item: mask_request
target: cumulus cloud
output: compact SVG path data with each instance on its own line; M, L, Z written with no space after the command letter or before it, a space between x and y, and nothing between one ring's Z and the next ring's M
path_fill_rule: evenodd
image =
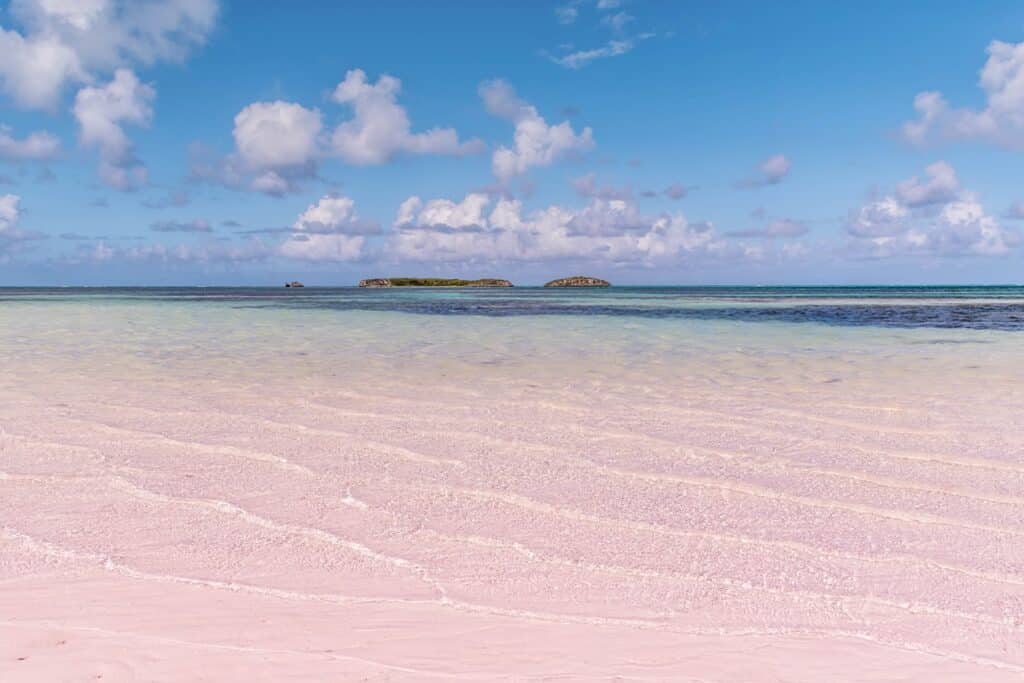
M217 0L142 0L130 2L111 0L12 0L9 16L20 26L20 30L0 26L0 88L21 107L54 110L67 83L87 83L98 75L120 66L137 63L147 65L163 61L182 61L193 48L204 43L218 18Z
M897 184L895 192L868 202L851 213L845 229L852 239L850 247L853 254L872 258L921 255L948 257L970 255L990 256L1005 254L1019 244L1020 237L1016 231L1002 227L997 219L987 213L975 194L961 189L953 168L944 161L927 166L924 179L915 176Z
M12 194L2 194L0 198L0 259L6 259L8 253L24 242L45 237L40 233L19 229L18 224L21 216L20 203L20 197Z
M150 230L157 232L168 233L172 232L187 233L209 233L213 232L212 226L206 221L202 219L196 219L187 222L175 221L161 221L155 222L150 225Z
M905 227L905 220L909 214L909 209L893 196L887 196L880 199L869 202L859 208L851 217L847 224L847 231L855 237L870 238L892 236L904 231Z
M340 124L334 131L331 139L333 151L346 162L355 165L375 165L385 163L398 154L411 154L460 155L482 151L483 143L478 140L460 142L455 129L436 127L420 133L413 133L408 115L405 109L396 102L401 89L401 80L387 74L381 75L375 84L368 82L364 71L356 69L347 72L345 78L335 89L332 95L333 102L352 106L353 118Z
M307 109L298 104L278 100L273 102L256 102L245 107L235 116L233 136L240 159L252 168L263 169L303 165L313 158L317 149L317 139L322 129L322 117L320 111Z
M340 262L357 260L362 257L366 234L378 231L376 225L361 221L356 213L354 201L346 196L328 196L322 198L299 215L292 227L291 235L278 248L279 253L288 258L316 262Z
M80 144L98 149L100 157L99 173L102 180L111 187L124 190L132 189L147 182L146 167L135 157L133 146L123 129L124 125L148 126L152 117L152 101L155 97L155 89L139 81L133 72L127 69L118 69L110 82L102 86L82 88L76 95L73 112L78 123Z
M250 187L254 190L266 194L276 196L280 196L299 189L295 183L295 179L276 170L268 170L260 173L251 180ZM302 172L301 177L312 175L313 171L311 169L309 173Z
M340 195L325 195L317 203L309 205L305 211L301 213L294 224L293 229L311 233L334 234L338 233L351 234L370 234L379 232L379 226L376 222L360 220L355 211L355 205L353 199Z
M224 172L228 183L237 182L236 175L253 174L248 182L251 189L270 195L281 195L295 190L297 180L315 175L317 158L319 153L319 137L323 127L321 113L315 109L308 109L298 104L279 100L271 102L256 102L245 107L235 116L233 134L238 155L227 162L231 168Z
M20 139L14 137L10 127L0 124L0 159L13 160L46 160L55 158L59 152L60 143L57 137L47 131L35 131Z
M299 260L317 262L342 262L358 260L361 256L365 238L359 235L329 234L308 234L299 232L294 234L279 247L279 253L288 258Z
M594 145L592 130L588 126L577 134L567 120L557 125L549 125L534 106L520 99L510 85L500 79L481 84L479 91L486 108L490 113L513 122L515 126L513 147L500 146L492 155L492 169L496 177L503 182L536 166L547 166L569 155L591 149Z
M921 145L937 139L954 140L982 140L1013 148L1024 148L1024 42L1014 44L1001 41L992 41L987 48L988 57L979 75L979 86L985 94L985 106L979 109L953 108L939 91L927 91L916 94L913 104L918 117L903 124L901 131L902 137L911 143Z
M641 232L647 227L646 222L641 216L634 202L618 199L606 199L596 198L566 222L567 234L574 236L609 237L623 235L633 232Z
M376 83L369 83L363 70L350 70L332 93L332 101L352 107L354 117L341 123L328 135L324 129L322 112L297 103L282 101L252 103L241 110L234 119L235 152L222 157L199 144L190 148L192 178L211 181L236 189L244 188L270 195L279 196L299 190L302 180L316 177L319 161L332 154L353 165L373 165L385 163L399 154L461 155L481 151L485 145L479 140L460 141L454 129L441 127L414 134L406 110L396 102L402 83L392 76L382 75Z
M6 233L13 230L17 223L20 215L19 205L21 197L11 194L0 195L0 233Z
M950 202L943 207L932 229L919 236L911 234L911 238L929 251L946 255L957 255L968 253L987 255L997 255L1006 253L1010 248L1019 245L1020 237L1016 232L1003 229L995 218L986 214L983 205L971 198L966 198L961 201Z
M925 178L913 177L896 185L896 195L901 202L908 207L917 207L948 202L954 199L960 193L960 184L954 169L948 162L938 161L926 167L925 172Z
M714 258L726 255L732 248L717 237L709 223L690 223L680 214L643 218L632 203L622 200L594 199L579 211L555 205L526 214L519 200L504 199L493 200L485 195L473 193L457 203L444 198L425 202L414 196L402 204L388 243L388 254L396 259L414 261L473 262L563 260L652 266L703 256Z
M189 147L191 178L217 183L233 189L247 189L278 197L299 190L301 181L316 176L318 163L321 153L322 114L319 110L306 108L299 104L279 100L268 102L257 102L247 105L235 116L232 134L235 144L235 152L222 156L197 142Z
M425 205L419 196L413 196L404 201L399 208L396 225L400 227L420 227L441 230L476 228L483 228L487 223L484 212L491 200L488 195L481 193L470 193L462 201L457 203L448 199L431 199Z
M758 165L756 173L738 182L740 187L759 187L778 184L786 177L791 169L792 164L789 158L782 154L776 154L764 160Z

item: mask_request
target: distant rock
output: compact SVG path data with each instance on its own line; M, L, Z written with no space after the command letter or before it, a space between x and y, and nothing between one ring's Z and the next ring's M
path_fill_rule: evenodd
M361 280L358 287L371 288L408 287L512 287L513 285L510 281L502 279L487 278L472 280L437 278L374 278Z
M609 287L610 283L602 279L586 276L573 276L564 278L553 280L543 285L546 287Z
M284 287L289 288L299 288L304 287L304 284L298 281L294 281L286 283L285 283Z

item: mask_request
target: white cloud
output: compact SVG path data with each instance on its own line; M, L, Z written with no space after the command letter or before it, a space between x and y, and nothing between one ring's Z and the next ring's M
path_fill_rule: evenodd
M317 234L295 233L278 248L279 253L285 257L299 260L317 262L342 262L358 260L362 255L365 238L360 235L330 234Z
M305 108L298 104L278 100L271 102L255 102L245 107L235 116L233 134L238 154L242 162L252 169L271 169L304 165L316 157L318 145L318 137L322 129L322 116L318 110Z
M916 176L897 184L896 192L865 204L851 214L845 229L853 239L851 246L853 254L875 258L914 255L947 256L979 255L988 256L1005 254L1019 243L1019 236L1015 230L1003 228L995 217L988 215L974 194L961 189L953 167L942 161L927 166L924 180Z
M628 23L635 19L633 16L625 12L619 12L607 15L602 18L602 23L618 33L622 32Z
M918 93L914 98L913 107L919 116L918 120L905 122L901 129L902 137L913 144L921 145L925 144L932 133L932 129L944 119L949 110L948 104L939 92L930 91Z
M575 6L569 5L561 6L555 8L556 17L559 23L566 25L574 23L578 17L579 13L578 9Z
M299 216L294 225L295 230L306 230L318 227L333 228L347 224L354 218L354 201L348 197L340 196L325 196L316 203L311 205Z
M20 213L19 206L21 197L11 194L0 195L0 233L6 233L14 229L19 219Z
M280 254L288 258L306 261L319 262L342 262L358 260L362 255L365 238L360 235L330 234L317 234L295 233L278 248Z
M276 196L299 190L301 180L316 177L319 161L332 152L350 164L367 165L384 163L397 154L443 154L458 155L481 150L484 144L478 140L460 142L455 131L449 128L436 128L420 133L412 133L408 116L396 100L401 85L399 80L385 74L374 84L368 83L363 71L351 70L332 93L333 101L353 106L354 117L338 125L326 141L321 111L287 101L255 102L245 107L235 116L233 134L236 151L222 158L199 145L191 149L191 172L193 177L213 181L232 188L245 188Z
M134 73L127 69L117 69L112 81L103 86L82 88L76 95L73 111L79 126L79 138L82 146L98 148L100 156L99 174L105 183L119 189L131 189L145 183L147 178L146 167L135 158L132 144L123 130L124 125L148 126L152 116L151 103L155 96L155 90L150 86L140 82Z
M988 58L979 74L979 86L985 92L986 102L982 109L952 108L939 91L920 92L914 99L914 106L919 118L902 124L901 133L905 139L914 144L924 144L933 139L962 140L979 139L1014 148L1024 147L1024 42L1014 44L995 40L987 46Z
M401 81L389 75L381 75L375 84L368 82L364 71L356 69L347 72L345 79L334 90L332 98L337 103L351 105L354 113L353 118L340 124L333 132L332 145L334 152L348 163L355 165L375 165L385 163L399 153L412 154L459 155L478 152L484 148L480 140L460 142L454 129L436 127L421 133L413 133L408 115L405 109L396 102L401 89Z
M556 260L589 261L610 264L656 265L704 255L714 258L726 253L730 247L716 237L713 227L706 223L690 223L680 214L646 218L640 216L631 201L595 199L581 210L552 206L524 215L521 201L502 199L495 202L483 195L471 194L460 202L433 200L425 203L416 196L403 202L388 244L390 256L398 260L483 262Z
M54 109L64 84L67 80L82 81L87 77L75 51L55 38L39 36L29 39L14 31L8 31L0 27L0 52L4 57L0 62L0 87L19 105L27 108Z
M852 236L869 238L890 236L902 232L905 228L904 222L909 213L908 209L894 197L888 196L881 199L867 203L858 209L847 224L847 230Z
M136 63L146 65L162 61L182 61L194 46L204 43L217 18L219 4L214 0L143 0L132 2L116 2L112 0L12 0L9 14L21 27L21 31L0 27L0 86L18 105L28 108L55 109L66 83L85 83L112 69Z
M540 53L555 64L569 69L578 70L598 60L621 56L630 52L641 42L656 37L654 32L645 32L632 35L624 35L629 24L635 20L634 16L624 11L613 12L622 5L621 0L599 0L593 5L601 14L600 23L611 30L615 37L602 45L583 49L576 49L572 43L562 43L555 53L544 51ZM580 16L579 5L588 4L581 0L570 0L564 4L556 7L554 11L558 22L564 25L574 24Z
M298 217L293 225L291 236L277 248L280 254L289 258L317 262L339 262L356 260L362 257L365 240L364 234L376 231L376 226L360 221L355 211L354 201L348 197L327 195L311 205Z
M59 153L60 144L59 139L51 133L44 131L36 131L31 133L24 138L18 139L13 136L9 127L0 124L0 159L17 160L44 160L53 158Z
M45 235L30 231L19 229L18 224L21 216L20 203L20 197L12 194L2 194L0 198L0 263L6 261L10 252L27 242L45 237Z
M776 154L764 160L758 165L757 173L739 182L740 187L758 187L778 184L786 177L791 169L792 164L789 158L782 154Z
M379 232L379 227L376 223L360 220L355 211L355 205L353 200L347 197L339 195L326 195L315 204L311 204L297 219L293 226L293 230L315 233L332 234L336 233L357 234L369 234Z
M426 227L455 228L483 227L487 223L484 212L491 200L485 193L470 193L462 201L457 203L447 199L433 199L424 204L418 196L412 196L400 205L396 224L402 226L416 225Z
M759 167L764 177L765 183L772 184L778 182L787 175L791 168L791 161L784 155L779 154L770 157L761 163Z
M596 198L571 218L566 225L569 235L595 236L616 236L644 230L646 223L633 202L620 199L604 199Z
M306 108L299 104L280 100L269 102L255 102L246 106L235 116L232 134L235 144L235 152L222 157L199 143L190 146L190 167L192 177L218 183L233 189L243 188L274 196L280 196L300 189L300 181L316 176L322 145L321 134L323 129L322 116L319 110Z
M535 166L547 166L571 154L590 149L594 146L592 130L587 126L578 135L567 120L554 126L548 124L535 107L518 98L513 89L504 81L496 80L481 84L479 91L487 109L491 113L515 122L514 148L502 146L495 151L492 158L492 170L499 180L505 181Z
M944 206L932 230L925 235L926 241L925 245L932 251L943 254L971 253L985 255L997 255L1006 253L1009 249L1019 243L1019 236L1012 232L1002 229L995 218L987 214L981 204L971 199L952 202Z
M560 56L548 55L549 59L556 64L574 70L582 68L596 60L624 55L633 50L636 44L635 39L625 39L611 40L601 47L575 51ZM642 38L652 37L646 34Z
M923 181L917 175L896 185L896 194L902 203L909 207L916 207L951 201L960 193L960 184L954 169L948 162L938 161L926 167L925 171L926 177Z

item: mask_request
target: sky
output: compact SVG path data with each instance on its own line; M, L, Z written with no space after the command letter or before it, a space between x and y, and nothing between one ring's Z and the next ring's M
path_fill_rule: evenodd
M13 0L0 6L0 285L277 285L295 278L312 285L348 285L368 276L504 277L526 285L576 273L603 277L617 284L923 284L1024 282L1024 4L1017 2L657 2L641 0L563 0L559 2L289 2L210 0Z

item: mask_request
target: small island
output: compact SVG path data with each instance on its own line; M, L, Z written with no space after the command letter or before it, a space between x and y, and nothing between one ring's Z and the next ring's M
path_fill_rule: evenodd
M585 276L571 276L550 281L543 286L548 287L609 287L610 283L605 280L593 277Z
M509 281L504 279L486 278L472 280L439 278L418 278L401 277L397 278L375 278L360 280L359 287L365 288L416 287L511 287L514 285Z
M303 283L299 281L293 281L284 284L285 288L298 288L305 287Z

